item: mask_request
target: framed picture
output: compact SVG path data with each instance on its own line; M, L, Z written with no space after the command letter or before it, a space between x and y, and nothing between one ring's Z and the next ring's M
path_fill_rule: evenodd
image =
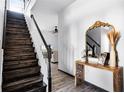
M97 63L103 64L101 65L107 66L109 61L110 55L110 53L106 52L103 53L102 52L99 58L99 62Z

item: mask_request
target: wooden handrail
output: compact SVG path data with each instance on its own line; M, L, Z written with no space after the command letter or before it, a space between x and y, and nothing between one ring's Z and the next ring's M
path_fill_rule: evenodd
M43 40L43 42L47 50L48 50L48 46L42 33L41 32L41 31L33 15L31 15L31 17L33 20L38 31L42 40Z
M6 27L7 15L7 0L5 0L4 15L3 28L3 36L2 45L2 49L6 48L5 47L5 41L6 31Z
M37 29L42 40L44 44L46 49L47 49L48 59L48 91L51 92L52 90L52 83L51 70L51 54L52 56L51 46L47 44L47 43L42 33L41 32L41 31L33 15L31 15L31 17L33 20Z

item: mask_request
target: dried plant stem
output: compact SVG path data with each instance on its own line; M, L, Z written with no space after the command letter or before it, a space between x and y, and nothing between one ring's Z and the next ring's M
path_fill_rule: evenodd
M120 32L115 31L115 29L112 29L112 31L108 32L108 36L111 46L115 47L120 36Z
M114 30L116 29L114 27L110 32L109 31L107 35L111 45L110 59L111 64L110 62L110 66L114 67L118 66L117 58L116 49L116 45L120 36L120 32Z

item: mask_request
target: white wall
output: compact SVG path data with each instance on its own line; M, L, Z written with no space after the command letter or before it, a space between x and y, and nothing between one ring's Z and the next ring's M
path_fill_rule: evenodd
M1 86L2 84L2 74L3 60L3 54L2 43L3 29L3 24L4 16L4 12L5 0L1 0L0 3L0 92L2 88Z
M53 13L50 13L48 10L47 12L43 11L41 12L35 9L32 9L32 12L31 12L34 16L39 26L41 31L42 31L42 33L46 40L48 44L49 44L56 50L58 50L58 42L57 44L58 40L58 34L56 33L51 32L54 30L54 26L57 26L58 24L58 18L57 14Z
M44 9L42 10L41 6L40 5L40 1L42 0L34 0L37 2L33 2L33 0L31 0L31 5L33 6L29 6L29 8L25 11L25 15L26 19L29 29L29 30L31 34L35 49L36 53L37 51L37 56L39 60L39 64L41 67L41 72L43 73L44 77L44 79L43 77L45 83L48 84L47 77L48 77L47 73L48 75L47 64L44 58L43 59L42 51L41 49L43 45L44 45L40 36L34 23L30 17L30 14L33 14L39 27L40 27L41 32L42 30L43 35L45 38L48 44L51 44L52 48L54 48L56 51L58 48L58 34L53 34L52 32L48 32L54 29L55 28L53 27L58 25L58 18L57 13L49 11L50 10Z
M9 10L21 13L23 12L24 6L23 0L9 0Z
M60 29L58 37L58 41L59 43L58 47L59 51L59 69L60 69L74 75L74 64L75 59L77 59L81 58L81 50L85 49L85 33L89 26L93 24L97 21L99 20L101 21L110 23L114 25L121 33L121 38L118 44L117 48L119 55L119 60L120 58L119 64L123 66L124 66L124 62L123 51L122 52L124 45L123 46L124 40L124 21L123 15L124 17L124 1L122 0L92 0L94 1L88 0L86 1L82 0L78 0L76 1L68 7L59 13L59 29ZM93 79L96 80L97 82L97 79ZM104 75L106 75L105 72ZM92 79L91 77L90 79Z
M1 0L0 3L0 49L2 46L2 42L3 30L3 26L4 14L4 7L5 3L4 5L5 1L6 0Z
M33 14L40 28L40 29L42 32L48 44L52 44L50 45L54 47L53 48L57 50L58 46L58 42L57 44L58 40L58 34L56 33L57 34L52 33L52 30L54 30L54 27L57 26L58 26L58 17L57 13L54 12L46 9L42 10L43 9L39 7L41 7L39 3L40 3L39 0L38 0L34 7L31 9L31 14Z

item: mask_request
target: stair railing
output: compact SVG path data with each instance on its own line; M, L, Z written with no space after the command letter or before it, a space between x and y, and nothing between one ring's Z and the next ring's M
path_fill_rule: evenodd
M5 47L5 40L6 32L6 28L7 16L7 0L5 0L4 15L3 28L3 36L2 45L2 49L6 48Z
M95 41L92 37L87 34L86 35L86 39L89 39L90 40L94 43L94 45L98 47L99 49L101 46L101 45ZM86 42L88 46L92 49L93 53L92 57L93 56L94 58L95 55L94 50L94 46L91 46L93 45L89 43L88 40L86 41L88 42ZM88 56L88 51L86 51L86 55ZM88 47L86 45L86 50L88 50ZM86 60L87 61L88 61L87 57Z
M31 15L32 20L33 20L38 31L43 42L47 51L48 57L48 91L51 92L52 90L52 83L51 70L51 57L52 53L51 46L47 44L45 39L42 33L41 32L41 31L33 15Z
M99 47L101 47L100 44L97 43L92 37L87 34L86 36L92 41Z

